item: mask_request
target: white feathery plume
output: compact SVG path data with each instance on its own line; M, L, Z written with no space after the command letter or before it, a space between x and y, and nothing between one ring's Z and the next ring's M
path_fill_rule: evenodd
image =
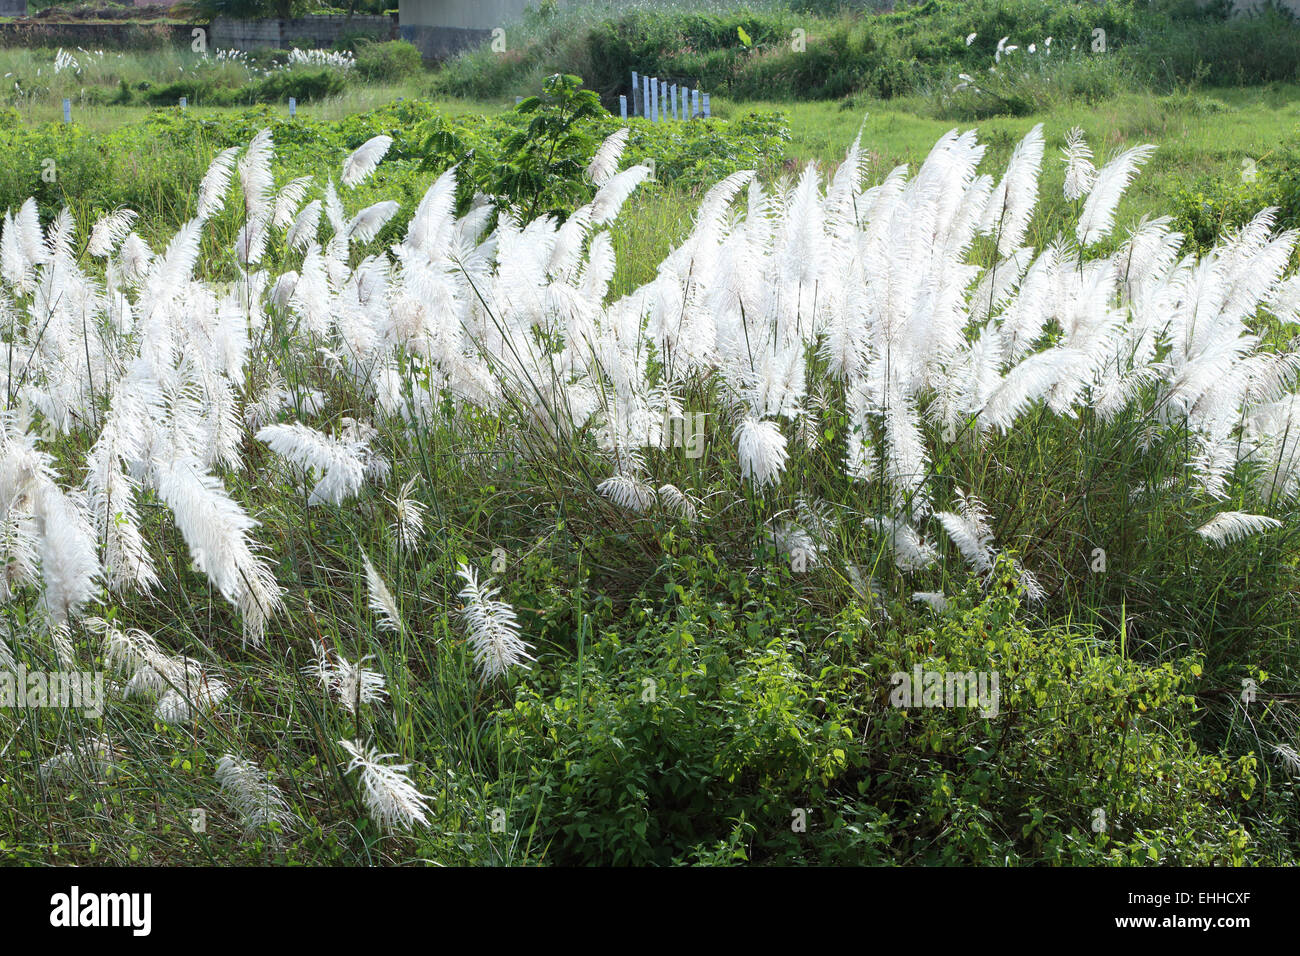
M35 585L39 579L39 536L38 523L32 514L14 502L0 514L0 604L6 603L14 597L14 588L26 585Z
M1037 197L1038 178L1045 148L1043 125L1039 122L1015 147L1004 174L987 203L982 224L984 232L998 235L998 253L1003 256L1008 256L1021 246L1034 210Z
M313 664L303 668L304 672L316 678L323 689L350 713L355 713L360 704L379 703L387 696L386 681L382 673L368 669L364 665L373 658L368 655L353 663L340 654L330 652L320 644L313 641L317 658Z
M937 613L941 614L946 610L948 603L946 596L941 592L914 592L911 597L912 601L924 604Z
M383 763L396 755L380 753L373 748L365 748L358 742L339 740L340 744L352 758L345 771L360 770L364 800L377 825L384 829L408 831L415 825L427 825L428 797L420 793L409 779L410 764L389 764Z
M17 245L26 261L31 267L49 262L50 256L42 235L36 201L33 196L24 201L13 221Z
M362 462L364 476L379 484L387 481L391 468L390 461L373 446L379 434L374 425L344 415L340 420L339 440L355 450Z
M472 649L474 662L482 681L488 682L506 674L511 667L517 666L528 669L524 661L534 659L526 652L532 647L521 638L515 613L511 605L497 599L500 590L491 587L491 580L480 586L475 569L461 563L457 572L466 583L458 595L464 603L461 613Z
M264 228L270 221L273 210L271 205L274 191L274 182L271 165L274 152L271 130L267 128L260 131L253 137L237 166L243 191L247 220Z
M227 753L218 761L214 775L222 796L240 816L245 836L251 836L261 830L269 830L287 833L292 831L295 819L283 794L272 782L265 771L233 754Z
M31 291L34 280L32 265L23 253L17 234L18 227L10 211L6 210L0 235L0 275L19 293Z
M1214 545L1222 547L1248 537L1283 525L1280 520L1266 516L1234 511L1228 511L1216 515L1206 523L1196 529L1196 533Z
M234 250L239 261L245 265L255 265L259 263L265 252L269 239L268 225L266 219L250 217L239 229L234 245Z
M396 600L366 554L362 554L366 574L370 608L377 616L379 620L378 629L401 630L401 616Z
M393 506L395 518L391 531L401 550L411 551L416 547L423 532L425 506L412 495L420 476L414 476L404 483L394 497L385 499Z
M41 763L38 771L42 780L49 783L59 780L104 780L111 774L116 753L107 735L99 734L74 745L70 745Z
M383 227L397 212L400 207L396 201L388 200L371 205L362 210L348 222L344 232L348 242L365 243L375 238Z
M1273 752L1280 758L1287 769L1294 776L1300 777L1300 753L1293 747L1286 744L1278 743L1273 746Z
M153 259L153 253L145 241L132 231L126 238L119 249L119 259L123 273L123 277L128 283L132 283L143 277L147 272Z
M658 491L658 497L668 511L689 521L694 521L698 513L698 502L693 498L672 484L663 484Z
M300 467L318 472L321 476L313 488L308 501L309 506L324 503L339 505L360 490L365 476L364 443L331 437L300 423L263 426L256 434L256 439L268 445L274 453Z
M70 629L66 623L48 620L48 635L60 665L65 670L72 670L76 662L76 655L72 642Z
M313 180L312 176L302 176L289 181L276 193L271 222L276 229L285 230L292 224Z
M118 593L128 586L147 591L159 583L156 570L141 533L134 494L138 485L126 466L139 455L140 441L134 436L122 436L117 415L112 412L89 455L86 482L87 496L97 529L104 543L104 561L109 589Z
M644 165L637 165L614 175L601 185L591 204L591 221L594 226L605 225L613 221L630 195L650 174L650 168Z
M130 234L132 225L138 217L137 213L129 209L119 209L100 218L93 227L87 251L90 255L100 258L106 258L112 255L117 246Z
M932 545L922 539L916 529L902 518L874 518L871 522L889 543L894 555L895 563L899 570L906 572L919 571L931 566L938 560L938 554Z
M327 263L319 245L313 241L302 263L301 272L288 299L289 308L300 316L306 329L319 336L327 335L330 327L332 298Z
M787 462L786 440L777 423L769 419L761 420L752 415L747 415L735 429L734 438L737 445L742 478L749 479L758 490L777 481Z
M75 241L76 223L69 209L65 205L51 222L46 232L45 243L49 262L61 262L67 265L73 265L74 259L73 246Z
M41 521L39 552L42 578L44 585L43 599L56 624L65 623L95 596L102 571L97 554L94 530L85 513L84 503L79 493L65 494L52 482L46 481L37 493L35 513Z
M124 698L142 697L156 700L155 717L166 722L184 722L196 712L213 710L228 696L229 688L219 677L209 673L199 661L187 657L167 655L147 632L137 629L122 630L113 623L100 618L88 618L85 623L89 632L102 635L103 651L106 667L130 676L121 691Z
M393 141L392 137L385 135L377 135L367 141L345 159L342 168L341 183L347 187L353 187L360 184L372 174L390 147Z
M114 623L99 617L84 618L83 623L87 631L101 636L103 660L108 669L126 675L130 682L129 686L133 692L143 685L153 689L156 696L166 686L161 676L180 677L179 683L185 683L187 661L182 658L172 658L165 654L150 634L137 628L121 629ZM146 676L136 679L141 672L147 672Z
M322 212L322 200L314 199L301 208L293 220L286 237L286 246L293 250L304 250L316 242L319 224Z
M1086 246L1094 244L1107 236L1114 226L1114 219L1118 204L1140 166L1148 159L1155 149L1155 145L1145 144L1126 150L1098 171L1094 183L1082 210L1076 228L1076 237L1081 245Z
M656 499L653 487L647 484L634 473L620 472L600 482L597 486L597 493L608 499L620 508L638 514L647 511Z
M197 210L197 218L205 221L219 211L224 203L239 147L230 147L220 152L213 160L200 183Z
M180 459L160 464L155 475L158 495L169 507L190 551L195 567L205 574L226 600L235 605L244 617L244 639L256 645L262 643L265 621L280 608L280 591L269 568L254 553L250 531L259 524L229 497L219 479L203 470L197 462Z
M911 499L920 489L928 474L929 462L919 417L912 405L900 396L895 396L885 411L884 420L887 455L886 462L888 478L895 490L900 508L910 506Z
M619 162L630 133L630 127L622 127L603 141L586 168L586 176L597 189L604 187L617 172Z
M456 167L452 166L443 172L425 193L409 223L406 234L400 247L403 257L412 257L415 252L423 252L432 261L450 252L454 226L454 211L457 181L456 176Z
M189 720L198 713L211 712L229 695L229 689L225 683L218 679L205 674L196 685L171 687L162 695L155 708L155 718L164 723L182 723Z
M334 233L334 239L339 238L346 227L344 209L332 179L327 182L323 202L324 211Z
M958 488L956 493L960 506L960 513L948 512L936 512L935 516L966 561L978 572L985 573L992 569L994 553L992 533L988 523L988 516L981 501L973 495L968 496Z
M1096 177L1096 170L1092 160L1093 155L1081 128L1075 127L1068 132L1066 138L1066 146L1061 150L1066 166L1063 190L1064 198L1071 201L1079 199L1091 189Z

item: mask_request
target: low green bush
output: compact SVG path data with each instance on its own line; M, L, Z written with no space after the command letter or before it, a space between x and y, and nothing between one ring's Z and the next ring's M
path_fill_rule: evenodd
M258 103L285 103L291 96L302 104L341 94L347 85L347 78L338 71L325 68L298 68L273 71L263 78L241 86L229 86L211 79L195 77L152 86L141 92L140 99L146 104L156 106L175 106L183 95L191 105L228 107ZM129 91L120 86L114 102L123 102Z
M356 48L356 70L363 79L370 82L393 82L421 73L422 61L418 48L405 41L386 42L368 42L359 44Z
M1300 130L1294 135L1257 160L1243 159L1240 177L1227 180L1207 176L1178 190L1175 196L1177 228L1187 236L1190 244L1204 254L1219 237L1247 223L1263 208L1276 207L1277 225L1281 228L1300 228Z
M323 68L319 69L298 69L273 72L255 85L254 102L283 103L293 96L300 104L323 99L342 93L347 84L346 76L338 70Z
M1160 663L1140 664L1086 630L1036 627L1025 617L1016 569L1004 560L989 587L975 580L930 624L903 605L874 610L858 601L832 614L810 605L782 562L754 572L728 567L705 545L692 555L679 548L655 574L656 589L640 593L623 612L593 602L569 617L551 611L545 617L556 660L533 670L500 715L501 763L527 782L516 785L514 810L537 822L533 842L549 846L548 859L559 864L654 864L720 862L863 864L1234 864L1286 858L1286 851L1256 843L1246 820L1258 810L1256 757L1202 753L1193 738L1201 664L1194 653ZM925 671L998 673L995 714L958 706L893 706L893 674L911 675L917 665Z

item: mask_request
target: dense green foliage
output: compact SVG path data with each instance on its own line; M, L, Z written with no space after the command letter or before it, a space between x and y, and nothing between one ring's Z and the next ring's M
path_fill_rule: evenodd
M417 75L421 72L422 62L419 50L413 45L404 41L388 41L384 42L360 42L355 46L357 72L362 79L375 82L393 82Z
M1051 60L1051 81L1082 92L1202 81L1243 84L1296 79L1300 65L1298 31L1288 15L1271 10L1252 18L1226 19L1223 8L1129 0L1043 2L1039 0L928 0L879 14L741 8L721 13L692 13L685 9L639 10L597 18L581 10L572 14L536 12L504 54L482 49L453 60L439 73L440 88L460 96L500 95L555 69L581 73L607 99L627 87L631 71L684 81L736 99L822 99L861 91L884 98L936 88L951 89L959 73L982 75L993 65L1003 37L1020 48L1016 56L1001 57L999 68L1015 75L1027 59ZM1094 50L1095 30L1105 31L1104 50Z
M270 126L277 149L277 162L297 175L335 176L344 157L374 135L389 134L395 140L377 178L362 188L361 195L400 199L407 216L431 181L449 165L473 153L460 182L465 203L475 191L497 192L491 179L500 165L504 144L515 142L526 149L530 112L446 117L430 101L406 100L330 122L278 117L264 106L211 119L179 108L154 112L141 121L100 135L65 123L23 126L16 115L0 113L0 209L18 206L27 195L36 196L44 215L52 215L66 203L87 220L121 205L141 213L146 238L173 230L189 216L188 206L211 159L219 150L245 142L259 129ZM688 191L711 183L740 168L770 168L781 160L788 137L786 123L778 113L743 116L732 122L717 120L680 125L668 133L643 121L634 123L625 162L655 160L658 180ZM604 115L585 115L575 129L574 153L565 169L566 181L537 180L550 197L561 190L586 189L580 176L594 144L615 130L618 120ZM440 131L451 150L434 151L427 145L432 131ZM51 159L58 174L52 181L42 175ZM523 200L528 194L521 189L504 195Z
M1244 862L1251 837L1239 816L1258 808L1256 757L1227 759L1199 751L1190 731L1201 709L1192 693L1202 669L1196 654L1153 665L1121 656L1099 633L1029 625L1012 568L1005 566L987 593L975 581L932 623L900 604L874 609L857 601L830 615L801 600L801 582L776 562L759 576L724 566L707 545L695 556L676 554L657 571L664 583L619 614L597 601L579 618L548 622L549 628L587 635L578 667L539 667L503 717L504 764L527 769L527 784L516 792L513 814L535 820L557 863L810 862L844 864L1131 863L1228 864ZM910 673L917 664L929 670L1000 672L1000 714L941 707L894 708L888 699L892 673ZM807 833L792 828L792 815L806 811Z
M1240 177L1230 180L1205 176L1179 190L1177 197L1179 205L1178 227L1198 249L1207 250L1218 236L1249 221L1260 209L1272 206L1278 209L1278 225L1284 228L1300 228L1300 135L1294 134L1257 162L1244 159Z
M425 167L439 172L455 163L458 167L458 204L463 211L478 192L508 205L518 205L527 219L543 210L560 218L590 198L593 189L584 176L585 166L598 143L622 125L603 110L593 92L579 89L580 79L571 75L548 78L543 96L521 100L513 115L482 122L438 116L429 121L420 147ZM632 119L626 154L634 162L653 162L656 178L679 188L696 189L741 169L771 168L781 156L788 132L780 114L749 113L725 125L715 120L664 125Z

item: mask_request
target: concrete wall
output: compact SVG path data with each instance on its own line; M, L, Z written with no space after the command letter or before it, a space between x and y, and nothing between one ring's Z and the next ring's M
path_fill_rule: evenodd
M284 19L240 20L217 18L212 23L209 41L212 48L250 50L266 48L288 48L293 45L329 48L343 33L354 32L374 33L386 39L396 39L398 35L396 18L381 16L361 16L332 15Z
M440 61L464 50L478 46L490 40L492 31L449 27L417 26L402 23L399 28L400 38L416 46L420 51L423 59L427 61Z
M303 17L283 21L282 38L286 47L296 41L309 41L313 47L326 48L332 45L341 34L352 32L372 33L385 39L398 39L397 18L379 15L355 15L350 18L345 15Z
M531 3L536 6L536 0L399 0L399 17L402 25L435 27L462 30L491 30L495 28L506 28L521 17L526 7Z
M239 20L223 18L215 18L212 23L208 39L211 49L228 49L251 50L268 47L276 48L280 47L281 26L279 20Z
M27 4L27 0L0 0L0 16L11 17L17 17L26 16L28 12Z
M149 50L171 44L189 47L193 25L157 21L137 23L127 22L97 23L53 23L31 18L0 23L0 47L58 47L115 50Z
M399 18L401 38L417 46L426 60L441 60L463 50L490 41L494 29L503 28L508 50L510 25L519 20L531 0L399 0Z

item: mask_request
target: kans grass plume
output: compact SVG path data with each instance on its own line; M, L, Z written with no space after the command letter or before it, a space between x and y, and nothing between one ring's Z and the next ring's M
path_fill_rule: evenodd
M689 472L674 473L672 421L690 414L683 396L728 413L734 442L707 445L728 495L751 490L757 507L796 495L806 450L843 477L872 509L851 527L809 528L803 519L766 521L754 532L821 559L823 542L865 532L905 575L934 575L939 564L987 573L1002 547L975 487L956 493L940 465L984 442L1031 435L1044 418L1117 420L1127 411L1143 420L1143 449L1172 436L1189 448L1186 488L1155 487L1151 494L1187 495L1190 530L1224 548L1271 529L1300 498L1300 355L1264 342L1255 320L1300 320L1300 279L1288 272L1297 239L1266 209L1200 257L1185 254L1168 218L1143 219L1101 255L1118 222L1121 199L1153 148L1135 145L1098 168L1080 131L1066 137L1064 197L1078 210L1070 235L1031 245L1046 146L1038 125L1016 147L1000 176L981 170L985 149L973 131L943 135L916 170L901 166L869 185L859 142L825 182L815 166L772 183L740 170L704 195L689 234L639 287L618 291L612 222L649 169L619 169L627 131L609 137L585 169L595 195L562 223L547 215L528 223L478 198L459 216L455 168L436 179L388 246L396 198L358 208L347 191L374 175L392 142L375 136L344 161L337 186L300 177L276 184L270 132L219 153L200 184L193 218L151 249L135 211L117 209L98 220L79 259L74 218L64 211L43 228L35 199L5 212L0 225L0 323L8 373L0 430L0 601L29 596L65 655L106 598L142 592L168 604L193 574L229 606L206 609L205 647L180 655L129 626L96 626L127 692L154 700L159 719L187 720L239 702L210 661L230 651L230 627L252 646L266 644L284 600L279 561L302 551L264 533L251 489L276 477L266 450L310 483L313 509L384 510L398 556L417 556L429 539L410 461L378 455L376 446L425 448L422 431L495 420L518 455L540 458L559 443L589 443L616 466L585 489L608 498L630 523L700 515ZM531 660L513 609L464 565L461 615L477 675L488 682ZM424 797L378 752L345 743L372 812L385 828L426 822ZM349 712L385 697L385 676L318 646L312 672ZM219 282L204 259L222 209L238 216L240 230L224 259L235 279ZM398 603L366 558L367 590L380 627L399 626ZM260 778L230 760L227 786L260 793ZM373 424L341 417L340 394L374 409ZM939 610L945 597L919 581L902 593ZM1017 569L1030 593L1039 592L1028 555ZM179 535L188 562L170 552Z

